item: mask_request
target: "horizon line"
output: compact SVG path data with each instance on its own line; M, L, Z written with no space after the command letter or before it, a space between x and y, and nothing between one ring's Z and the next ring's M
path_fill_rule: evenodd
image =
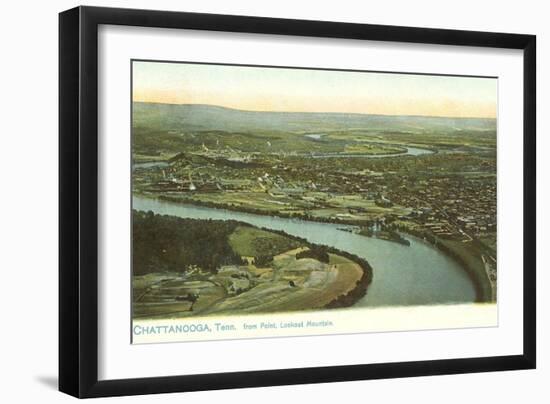
M497 120L497 117L479 116L457 116L435 115L405 114L394 114L372 113L351 112L331 111L294 111L272 110L254 110L242 109L213 104L199 103L185 103L149 101L136 100L132 100L132 103L138 103L151 104L166 105L189 106L204 106L222 108L236 111L245 112L270 113L284 113L291 114L296 113L325 114L360 115L383 116L415 117L434 118L461 119L478 119Z

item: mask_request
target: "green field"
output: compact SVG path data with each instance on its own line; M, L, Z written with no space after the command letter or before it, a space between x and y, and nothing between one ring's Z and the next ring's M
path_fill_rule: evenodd
M235 230L229 237L229 242L234 251L241 256L254 257L269 255L273 256L292 249L297 248L302 244L294 240L284 237L278 234L247 226L238 226Z

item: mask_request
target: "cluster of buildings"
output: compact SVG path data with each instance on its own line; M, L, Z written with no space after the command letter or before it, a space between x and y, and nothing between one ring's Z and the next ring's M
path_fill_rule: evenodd
M492 233L496 231L496 177L492 175L448 175L424 179L413 184L409 182L405 188L400 187L396 190L391 189L389 193L395 202L413 209L411 215L435 234L444 235L449 235L457 232L466 237L470 235L481 236L486 233Z
M357 195L366 200L375 201L377 206L390 208L395 205L408 208L411 212L401 219L411 220L438 236L460 238L467 240L496 232L496 176L493 168L485 163L472 166L468 171L461 172L455 167L448 168L441 165L410 167L417 162L413 159L387 159L387 162L378 161L365 168L364 161L347 159L340 161L291 157L283 159L266 156L243 156L232 154L228 148L223 156L212 156L212 151L205 151L204 155L187 155L160 169L139 171L134 173L134 186L149 192L160 193L209 193L238 191L243 192L264 192L273 199L284 197L302 201L301 208L309 205L321 208L327 195ZM350 214L367 213L358 206ZM241 166L232 167L237 157Z

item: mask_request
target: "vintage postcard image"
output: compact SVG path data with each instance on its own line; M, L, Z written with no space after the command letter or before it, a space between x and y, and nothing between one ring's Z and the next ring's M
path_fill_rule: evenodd
M331 334L383 331L496 326L497 290L497 78L277 67L248 66L136 60L132 62L132 99L132 342L139 343Z

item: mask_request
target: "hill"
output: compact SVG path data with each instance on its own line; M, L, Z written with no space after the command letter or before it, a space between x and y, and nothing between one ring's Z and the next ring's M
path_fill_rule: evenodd
M230 132L270 131L277 132L301 132L347 130L391 131L425 133L430 132L460 133L464 131L489 131L494 132L496 128L496 120L487 118L458 118L415 116L370 115L364 114L301 112L275 112L245 111L210 105L188 104L181 105L134 102L133 107L134 127L145 127L166 130L208 131L219 130Z

